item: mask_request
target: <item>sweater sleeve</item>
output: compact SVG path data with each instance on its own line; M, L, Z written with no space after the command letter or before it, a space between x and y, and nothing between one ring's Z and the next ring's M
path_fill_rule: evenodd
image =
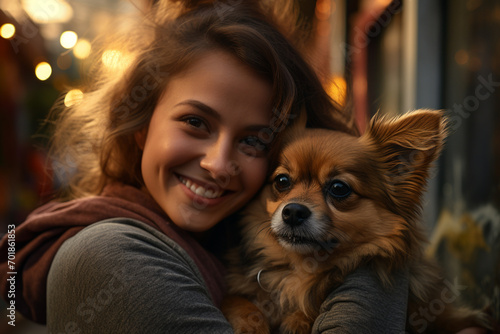
M408 292L408 271L400 271L393 276L394 282L391 287L385 288L373 272L367 268L360 268L348 276L345 282L331 293L322 305L320 311L320 315L315 321L312 333L335 334L343 334L352 333L361 334L365 333L376 334L405 333Z
M48 333L233 333L231 327L219 309L215 307L201 275L196 266L187 253L168 237L144 224L128 219L115 219L94 224L86 228L64 243L56 254L49 273L47 288L47 323Z

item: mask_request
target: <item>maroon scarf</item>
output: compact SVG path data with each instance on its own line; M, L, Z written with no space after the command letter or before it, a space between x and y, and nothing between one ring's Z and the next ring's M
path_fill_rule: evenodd
M53 259L63 242L91 224L105 219L120 217L136 219L162 232L181 246L195 262L203 276L212 296L215 304L219 305L223 297L224 285L224 270L221 264L213 255L208 252L187 232L173 224L153 199L147 194L136 188L121 184L114 184L106 187L101 195L64 202L51 202L37 209L20 225L15 230L15 264L16 278L15 305L17 310L26 317L36 322L44 324L46 320L46 286L48 273ZM7 257L8 253L7 234L0 242L0 292L6 301L10 300L7 296L10 286L7 280L11 276L6 273L14 271L8 268Z

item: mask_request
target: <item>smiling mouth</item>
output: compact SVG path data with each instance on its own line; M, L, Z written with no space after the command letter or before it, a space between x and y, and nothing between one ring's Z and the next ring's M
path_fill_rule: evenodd
M213 190L215 189L208 189L196 183L189 179L187 179L179 175L177 175L179 181L183 184L195 194L201 197L209 199L213 199L218 198L225 194L223 189Z

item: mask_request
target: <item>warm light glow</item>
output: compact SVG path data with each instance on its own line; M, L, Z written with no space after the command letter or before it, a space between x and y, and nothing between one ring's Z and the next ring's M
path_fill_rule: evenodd
M60 43L64 48L69 49L73 48L76 44L78 40L78 35L73 31L66 31L62 33L60 37Z
M345 103L346 96L347 86L346 82L344 78L339 76L334 76L336 77L333 77L328 87L326 87L327 92L333 100L342 105Z
M103 54L101 59L105 67L111 70L123 70L127 68L130 64L132 60L131 56L127 55L122 52L118 50L106 50Z
M83 98L83 93L81 90L77 89L73 89L69 91L68 91L64 99L64 103L66 107L70 107L80 102Z
M331 1L329 0L318 0L316 3L315 14L318 20L326 20L330 17L331 11Z
M0 36L5 39L9 39L13 37L16 31L14 24L6 23L0 27Z
M42 24L51 23L64 23L69 21L73 16L73 10L71 6L64 0L22 0L22 5L24 9L33 20L36 23Z
M91 44L88 40L84 39L79 39L74 48L73 49L74 56L78 59L83 59L87 58L90 54L91 50Z
M373 11L377 12L381 10L385 9L391 4L393 0L365 0L360 2L360 3L362 7L362 11L369 11L367 12Z
M460 50L459 50L455 53L455 57L454 57L457 64L461 65L465 65L469 60L469 55L467 51L462 49Z
M377 3L376 4L376 6L378 6L382 8L388 7L391 4L392 0L377 0L373 2Z
M105 66L109 68L114 68L119 66L120 59L122 56L122 52L121 52L117 50L106 50L102 55L102 61Z
M35 70L35 74L38 79L42 81L44 81L48 79L51 75L52 73L52 69L50 65L46 62L41 62L36 66Z

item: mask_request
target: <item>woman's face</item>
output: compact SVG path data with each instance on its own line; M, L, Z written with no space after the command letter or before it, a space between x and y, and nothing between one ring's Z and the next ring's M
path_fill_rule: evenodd
M240 208L254 196L264 182L268 166L268 158L263 142L259 140L259 131L270 126L272 89L271 85L234 56L221 51L213 51L204 55L185 71L171 78L153 113L148 129L136 134L136 140L143 150L142 173L147 190L175 224L186 230L198 232L207 230L226 217Z

